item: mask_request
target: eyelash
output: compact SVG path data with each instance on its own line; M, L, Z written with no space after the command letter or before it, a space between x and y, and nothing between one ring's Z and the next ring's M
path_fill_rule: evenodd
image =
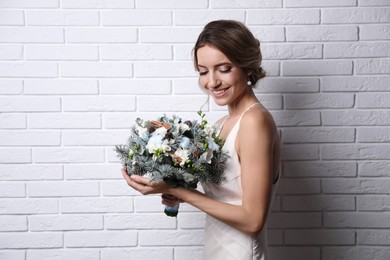
M219 69L218 71L222 73L229 73L231 70L231 68L227 68L225 69ZM199 72L199 75L202 76L207 74L209 72L207 71L202 71L204 72Z

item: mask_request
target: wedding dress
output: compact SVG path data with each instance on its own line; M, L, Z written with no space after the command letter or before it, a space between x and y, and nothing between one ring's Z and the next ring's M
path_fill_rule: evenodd
M204 244L203 260L268 260L267 241L267 225L265 224L262 230L254 238L248 235L208 215L207 214L206 220ZM241 205L242 201L241 172L239 160L235 147L235 142L239 128L242 115L248 110L258 103L255 103L243 112L241 116L232 129L225 141L223 148L228 152L230 157L227 162L224 181L219 185L211 184L203 184L203 188L207 196L216 200L236 205ZM272 199L276 191L275 183L272 186Z

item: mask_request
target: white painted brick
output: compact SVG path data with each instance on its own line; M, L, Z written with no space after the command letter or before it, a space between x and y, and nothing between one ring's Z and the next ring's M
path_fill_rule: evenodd
M26 196L26 188L24 183L20 182L1 182L0 185L0 196L1 198L24 197Z
M64 231L87 230L99 230L103 229L103 216L99 215L70 215L61 215L39 216L29 216L29 226L31 231Z
M62 136L63 138L63 145L66 146L112 146L123 143L126 141L129 135L129 131L115 131L111 130L107 131L103 130L97 131L73 131L63 132ZM1 138L0 143L1 145Z
M134 74L137 77L179 77L177 76L186 77L197 76L194 68L191 62L174 62L169 61L165 62L139 62L135 63L134 68L135 71Z
M192 94L201 95L201 94L205 95L205 93L199 85L197 79L175 79L173 82L173 93L179 95L184 94L184 95L188 94Z
M355 69L357 74L363 75L366 74L384 74L389 75L390 73L390 59L366 59L362 60L357 60L355 63L356 68Z
M288 144L290 145L285 144L283 147L282 152L282 160L288 161L293 160L318 160L319 158L319 146L315 144Z
M61 132L45 131L15 131L17 130L8 131L2 130L4 131L0 131L0 145L3 146L56 146L60 145L61 141Z
M296 76L307 75L311 76L326 75L351 75L353 67L352 66L352 61L342 60L317 60L313 61L309 60L307 61L282 61L282 74L286 76Z
M99 114L88 113L88 114L58 113L36 113L28 115L28 119L29 127L35 129L95 129L101 127L101 118Z
M139 31L140 39L141 43L189 43L194 44L201 30L200 28L196 28L170 27L162 27L160 28L140 28Z
M123 94L140 95L164 95L171 94L171 80L146 80L148 79L142 80L132 79L128 80L124 79L104 79L99 82L100 89L102 94L107 95L119 95Z
M286 28L286 37L287 41L292 42L304 42L319 41L323 42L334 41L354 41L358 40L358 26L322 26L324 25L319 26L315 26L292 26Z
M0 249L25 248L57 248L63 246L63 241L62 234L58 233L40 233L21 232L17 233L0 233Z
M214 8L220 8L224 9L237 8L241 9L242 8L275 8L282 7L282 1L280 0L269 1L263 0L256 1L248 0L235 1L233 0L225 1L227 0L215 0L211 2L211 7Z
M0 179L4 181L8 180L9 181L18 181L25 180L23 181L36 180L58 180L63 178L63 170L61 165L47 165L17 164L8 164L4 165L0 165Z
M288 245L355 245L355 232L352 230L287 230L285 234L285 243Z
M327 211L338 211L355 210L355 200L354 196L349 196L327 195L313 195L311 196L287 196L283 199L282 203L282 207L283 211L322 211L320 212Z
M376 159L374 160L382 159L387 160L385 159L390 159L390 145L376 145L378 144L372 145L368 144L364 145L351 145L346 144L342 145L323 145L321 148L321 158L326 160L339 159L349 160Z
M390 210L390 200L388 199L388 195L361 195L356 197L357 209L360 211L379 211L381 212Z
M132 64L123 62L72 62L68 61L60 64L60 73L62 77L101 77L105 78L107 77L111 78L118 77L132 77Z
M71 249L73 250L65 249L55 249L47 250L41 249L39 250L28 250L26 255L26 259L29 260L66 260L70 259L75 260L100 260L99 251L100 250L80 249Z
M390 141L390 128L362 128L357 130L357 141L362 143L363 142L375 143L378 142L384 142L389 143Z
M205 213L181 213L180 217L178 219L178 227L181 229L201 229L205 227L206 219L205 221L206 215Z
M390 224L390 214L381 212L382 213L356 212L348 212L344 213L324 213L324 227L341 228L389 228Z
M12 62L0 62L0 77L36 77L49 78L58 76L58 68L57 64L53 63L28 62L22 62L18 63Z
M315 126L320 125L320 113L317 111L309 111L291 110L289 111L273 111L272 114L274 118L277 125L280 126Z
M182 26L183 25L200 25L202 26L206 24L211 21L223 19L230 19L239 21L243 22L245 19L245 11L243 10L236 11L228 10L184 10L174 11L174 24Z
M357 172L357 167L355 162L344 162L322 161L304 162L298 161L300 162L284 162L284 169L283 174L287 177L293 178L306 177L352 177L356 176Z
M284 143L333 143L354 142L355 138L355 130L352 128L327 128L323 127L317 128L301 128L295 127L297 128L289 128L283 129L282 139Z
M26 120L26 115L22 114L6 113L1 113L0 116L0 129L21 129L26 128L27 125Z
M136 1L136 7L142 9L146 8L147 9L151 8L160 9L190 9L207 8L208 6L208 1L206 0L193 1L189 0L143 0L141 1Z
M105 216L104 223L105 229L109 230L113 230L130 229L128 230L137 229L176 229L176 218L172 218L168 217L163 213L158 214L152 213L154 214L150 214L118 215L113 215Z
M381 245L390 245L390 231L388 230L358 230L357 233L357 244L362 245L372 245L376 246Z
M382 24L364 25L364 24L359 26L360 31L359 29L360 39L363 40L389 40L390 38L390 25L386 24Z
M190 246L192 247L183 247L175 248L175 254L174 259L177 260L195 260L202 259L203 253L203 248L201 247L194 247Z
M268 61L266 60L262 62L262 67L267 74L267 76L274 77L279 76L281 75L280 66L280 61Z
M104 160L104 154L102 149L96 148L38 148L34 150L34 161L41 163L82 163L103 162Z
M287 7L295 7L293 8L302 7L300 8L309 7L325 7L346 6L356 6L356 1L354 0L285 0L284 6Z
M1 34L0 41L2 43L42 43L40 42L49 43L63 43L64 41L63 29L59 28L42 28L36 27L38 28L30 27L5 27L0 29L0 36ZM1 7L1 2L0 5Z
M192 45L194 44L181 44L173 47L173 55L176 61L191 61L192 63L192 56L193 58L192 51L194 46Z
M32 80L28 79L24 81L24 94L30 94L57 95L80 94L98 94L98 82L95 80L82 80L54 79Z
M61 199L61 212L64 213L114 213L121 212L128 213L133 211L133 204L132 199L127 197L128 198L65 198Z
M259 94L261 95L256 95L256 96L259 100L263 106L269 110L274 110L279 109L280 111L283 107L283 96L281 95L271 95L267 94L265 95L263 94Z
M135 106L135 97L131 96L93 96L89 97L66 97L62 98L62 102L63 110L69 112L69 111L74 112L99 111L97 112L106 111L134 111L136 107Z
M0 259L4 259L21 260L25 260L25 251L21 250L1 250L0 253Z
M387 0L360 0L359 2L359 6L389 6L390 4Z
M23 46L19 45L0 45L0 60L21 60L23 57ZM1 17L1 12L0 15Z
M68 43L134 43L137 39L137 29L133 28L97 28L92 27L88 28L65 28L65 38Z
M381 176L386 177L390 175L390 163L385 161L386 162L362 162L358 164L359 176L365 176L370 177Z
M47 25L52 26L54 25L59 26L63 25L64 26L93 26L99 25L99 12L95 11L55 11L49 10L51 11L26 11L26 17L27 25Z
M0 163L28 163L32 162L32 158L31 149L27 148L0 148Z
M390 57L390 43L386 42L364 42L362 43L329 43L325 44L324 48L324 52L325 58L360 58L383 57Z
M144 246L165 246L174 245L187 246L185 245L192 246L197 246L203 244L203 239L204 233L202 229L202 231L196 230L187 230L183 231L179 230L170 231L166 231L160 230L162 231L139 231L139 245Z
M6 231L4 232L11 231L9 232L16 231L27 231L28 227L27 221L27 217L25 216L0 216L0 231L2 232ZM0 252L0 256L1 258L1 254Z
M133 231L103 231L99 232L89 231L84 232L70 232L64 233L64 245L69 248L96 247L116 247L120 246L124 247L133 246L137 245L137 232Z
M273 212L268 219L268 227L271 228L308 228L319 228L323 225L321 224L322 220L321 213L313 213L303 212L299 213L293 212L285 212L277 213Z
M29 197L63 197L86 196L98 196L100 192L99 191L99 182L83 181L45 181L43 182L35 182L27 183L27 193Z
M1 95L5 95L10 94L10 95L15 94L21 94L23 91L23 82L22 80L12 79L3 79L5 80L0 80L0 93ZM0 115L0 118L1 118L2 115ZM0 124L1 124L1 120L0 120Z
M122 249L106 248L101 249L101 260L110 260L114 259L118 260L139 259L150 259L169 260L173 259L173 249L169 248L161 247L153 247L141 248L138 247L134 248L126 248Z
M135 7L134 2L136 0L112 0L108 1L104 0L84 0L81 2L77 0L62 0L61 2L62 8L79 9L85 9L83 8L92 9L105 9L105 8L110 9L119 8L117 9L128 8L133 8Z
M39 44L41 45L29 45L25 47L25 56L27 60L98 60L99 55L97 46L81 45L83 46L77 45L45 45Z
M295 247L290 246L288 247L269 247L269 254L271 259L279 259L298 260L307 259L316 260L320 260L320 248L316 247L301 247L303 246Z
M285 96L285 108L290 109L322 109L331 108L352 108L354 105L354 94L342 94L338 93L336 94L322 93L320 94L291 94Z
M351 247L324 247L323 252L323 260L332 260L336 259L351 260L364 260L369 259L386 260L390 258L390 253L387 247L366 247L355 246Z
M390 187L390 181L385 179L373 178L358 178L360 179L352 178L347 178L343 179L323 179L321 183L323 193L334 193L347 194L351 193L364 194L378 194L385 193Z
M321 13L321 23L328 24L338 24L345 23L349 24L358 23L386 23L390 22L390 8L345 8L341 9L323 9Z
M42 97L36 96L38 97L0 97L0 112L49 112L60 111L60 99L56 97Z
M266 27L251 25L253 26L248 26L253 34L261 43L266 42L284 42L285 40L285 28L276 26L271 26L273 27L267 26Z
M284 24L289 25L294 24L292 25L305 24L320 24L320 14L318 9L313 9L309 10L299 9L290 10L282 9L272 9L268 10L247 10L247 21L248 25L260 24L263 25L279 25Z
M321 116L323 125L331 125L356 126L385 125L390 125L390 111L372 110L363 110L355 111L351 110L349 111L336 110L332 111L321 111Z
M100 46L100 55L102 60L171 60L173 56L172 51L172 47L169 45L160 45L156 44L152 45L151 44L143 45L129 44L127 45L106 45Z
M109 176L105 178L111 177L120 178L120 180L116 181L104 181L101 185L101 192L103 196L132 196L139 195L139 192L132 188L128 186L122 175L120 170L119 169L111 172L110 176ZM118 168L122 168L121 164L116 164Z
M165 97L159 96L152 96L148 97L144 96L140 96L138 99L138 109L141 111L163 111L161 112L170 111L198 111L206 100L204 96L172 96Z
M292 59L309 59L322 58L322 44L290 44L292 43L286 44L282 44L268 43L262 45L263 59L269 60Z
M157 25L159 26L172 25L172 12L168 10L164 11L156 10L130 10L120 11L114 10L116 11L105 11L101 12L102 20L102 24L105 26L146 26ZM149 19L145 19L146 16Z
M0 214L54 214L59 212L58 200L54 199L23 199L19 198L21 199L17 199L17 203L15 203L15 199L0 199Z
M161 201L161 197L158 195L152 195L148 196L135 196L134 198L134 202L135 212L141 213L145 212L149 213L152 212L156 212L160 213L164 211L164 206ZM180 207L179 212L181 209Z
M60 6L59 4L59 0L41 0L29 1L27 2L23 0L2 0L0 3L0 7L3 8L56 8Z
M122 176L120 171L122 167L120 164L70 164L64 166L65 179L70 180L100 180L121 179L124 185L125 182ZM104 187L108 182L103 182L100 184ZM128 194L123 194L126 195Z
M276 78L270 77L266 77L259 82L258 86L254 89L255 93L284 93L282 94L291 93L298 93L303 92L301 93L314 92L319 92L320 82L318 78L292 77L291 78L285 77Z
M278 245L282 245L283 243L283 232L280 230L267 229L267 234L268 246Z
M277 192L279 194L319 194L321 190L320 184L320 180L308 178L292 179L282 178L284 179L280 179Z
M390 91L390 76L348 76L346 77L325 77L321 79L321 91L330 91L349 92L349 91L356 92L386 91Z

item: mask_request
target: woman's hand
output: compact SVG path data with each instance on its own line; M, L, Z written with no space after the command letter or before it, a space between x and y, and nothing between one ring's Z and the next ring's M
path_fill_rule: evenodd
M144 195L160 193L170 194L170 187L169 187L163 182L158 182L142 177L143 176L133 175L129 176L126 171L127 170L123 168L122 170L122 174L126 181L129 186L138 191L142 194Z

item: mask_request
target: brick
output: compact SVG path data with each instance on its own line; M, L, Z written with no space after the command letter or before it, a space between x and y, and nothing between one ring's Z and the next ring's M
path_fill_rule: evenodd
M342 126L340 125L347 126L368 126L377 125L381 126L386 125L390 125L390 111L371 110L349 111L334 110L336 111L321 111L321 116L323 125Z
M247 24L250 25L283 25L295 25L320 24L320 15L319 10L315 9L310 10L298 9L293 10L279 9L275 10L272 9L268 10L247 10Z
M165 206L161 203L161 196L159 195L153 195L151 196L135 196L134 199L134 203L135 211L140 213L144 213L144 212L148 213L153 212L157 212L159 213L163 212Z
M321 79L321 90L323 91L352 92L365 92L386 91L390 91L390 77L386 76L344 76L342 77L325 77Z
M0 116L0 129L21 129L26 128L27 124L26 115L22 114L6 113L1 113Z
M24 81L24 93L33 95L37 94L52 95L59 95L82 94L98 94L99 90L98 89L98 82L95 80L80 80L54 79L46 80L48 79L38 80L30 80L28 79Z
M29 197L64 197L87 196L99 196L100 193L99 188L99 182L73 181L42 181L40 182L35 182L27 183L27 193Z
M19 45L0 45L0 60L19 60L23 59L23 46ZM1 16L1 12L0 14Z
M291 26L286 28L286 38L288 42L307 42L318 41L322 42L335 41L354 41L358 40L358 26L333 26L315 25L312 26Z
M324 49L324 54L325 58L362 58L383 57L390 57L390 43L386 42L370 42L368 43L364 42L360 42L358 43L329 43L325 44Z
M321 23L328 24L338 24L345 23L349 24L362 23L388 23L390 20L390 8L346 8L340 9L334 8L336 9L323 9L321 13Z
M291 8L289 7L296 8L300 7L302 8L309 7L307 8L314 7L328 7L343 6L347 7L348 6L356 6L356 1L354 0L326 0L286 0L285 3L285 7Z
M277 213L273 212L270 216L268 220L268 228L273 228L271 229L277 228L281 229L286 228L290 229L291 228L318 228L322 226L321 222L322 220L321 213L307 212L302 212L298 213L294 212L285 212Z
M320 149L319 151L319 146L314 144L303 144L305 145L299 144L292 144L288 145L284 145L282 152L282 160L284 161L299 160L317 160L321 157L319 157Z
M288 78L290 77L276 78L267 77L260 80L258 87L254 89L255 93L284 93L282 94L291 93L302 93L315 92L319 92L320 81L316 78L298 78L294 77Z
M167 218L164 213L156 214L145 214L123 215L113 215L105 216L104 222L105 224L105 229L110 230L120 230L127 229L131 230L136 229L159 229L157 230L164 229L176 229L176 218Z
M45 78L58 77L58 68L57 64L53 63L29 62L16 63L12 62L0 62L0 77L5 77L9 78L14 77L32 77Z
M283 232L284 231L280 230L267 229L267 234L268 246L278 245L282 245L283 243Z
M234 10L183 10L179 10L174 12L174 24L178 26L187 25L201 25L203 26L209 22L215 20L226 19L230 19L240 21L245 21L245 11L241 10L238 11Z
M390 214L381 212L382 213L356 212L349 212L345 213L324 213L324 227L341 228L389 228L390 224Z
M352 61L342 60L317 60L313 61L310 60L306 61L282 61L282 75L287 76L303 76L301 75L309 76L313 76L342 75L351 75L353 67L352 65Z
M323 193L344 194L356 193L357 194L378 194L385 193L389 190L390 186L390 181L385 179L373 178L348 178L343 179L323 179L321 183Z
M29 226L31 231L66 231L89 230L103 230L103 216L95 215L56 215L54 216L29 216Z
M32 114L28 115L29 127L33 129L95 129L101 127L101 119L100 115L91 113L85 114L57 113L47 113L41 114L35 113L37 114Z
M389 259L390 253L387 247L365 247L356 246L352 247L325 247L323 250L323 260L332 260L336 259L351 260L365 260L369 259L384 260Z
M282 203L282 207L283 211L302 211L306 212L311 211L340 211L355 210L355 200L354 196L325 195L313 195L309 196L288 196L284 197Z
M113 97L107 96L92 96L90 97L66 97L62 98L63 110L67 112L87 112L85 111L91 112L112 111L110 112L117 111L134 111L136 103L135 102L135 97L131 96L111 96Z
M183 247L175 248L175 254L173 259L178 260L193 260L202 259L203 253L203 248L201 247L194 247L190 246L192 247Z
M173 55L172 52L172 47L168 45L157 45L159 44L153 45L148 44L138 45L128 44L126 45L106 45L100 46L100 55L102 60L172 60Z
M291 94L285 96L285 108L290 109L309 109L344 108L352 108L354 105L354 95L346 93L347 94L336 93L338 94L324 93L319 94L315 93L316 94Z
M244 0L238 1L233 1L219 0L215 0L211 2L211 7L214 8L220 8L224 9L239 8L239 9L244 8L281 8L282 6L282 2L281 0L273 1L263 1L265 0L259 1Z
M63 43L64 41L63 29L59 28L49 28L19 27L13 28L9 27L0 28L0 36L1 34L0 41L2 43L43 43L41 42L48 43ZM1 7L1 2L0 5Z
M26 253L26 259L31 260L65 260L69 259L76 260L86 260L84 259L93 260L100 260L99 251L100 250L82 249L78 250L72 249L73 250L65 249L55 249L47 250L41 249L39 250L28 250Z
M63 140L63 145L66 146L113 146L122 143L126 141L129 135L129 131L98 130L100 131L75 131L63 132L62 136ZM1 138L0 141L1 144Z
M173 84L173 93L177 95L196 94L201 94L205 95L205 93L199 85L197 79L174 79Z
M388 195L363 195L365 194L356 197L357 208L360 211L377 211L381 212L390 210L390 201L388 197Z
M22 80L14 79L3 79L5 80L0 80L0 94L2 95L6 95L11 94L9 95L17 94L21 94L23 91L23 82ZM3 115L5 114L1 114L0 117ZM2 119L1 121L0 119L0 125L1 123Z
M359 26L359 30L360 40L389 40L390 38L390 25L386 24L369 24L365 25L363 24Z
M334 159L354 160L369 159L376 159L374 160L383 159L390 159L390 145L372 145L367 144L363 145L325 145L321 147L321 158L329 160Z
M115 213L119 212L128 213L133 211L133 203L131 198L101 198L65 198L61 199L61 212L64 213Z
M42 163L65 163L69 162L76 163L81 163L104 162L104 154L102 149L98 148L65 148L39 148L35 149L34 156L34 161Z
M285 179L281 179L278 185L277 194L316 194L320 193L320 183L318 179L312 179L308 178L304 179L291 179L283 178Z
M90 231L78 232L74 232L64 233L64 245L69 248L95 247L116 247L120 246L124 247L133 246L137 245L137 232L131 231L104 231L98 232Z
M6 182L1 182L0 185L0 197L5 198L10 198L15 197L13 198L21 197L25 197L26 195L26 191L25 184L20 182L12 182L14 183Z
M11 216L13 217L7 216L0 216L0 231L3 232L22 231L26 231L28 230L27 217L25 216ZM1 258L1 254L0 252L0 256Z
M51 11L26 11L26 15L27 25L47 25L54 26L52 25L63 26L95 26L99 25L99 12L95 11L55 11L49 10Z
M84 46L76 45L45 45L39 44L41 45L29 45L25 47L25 56L27 60L98 60L99 56L98 51L98 47L96 46L82 45Z
M300 59L309 59L322 58L322 44L301 44L303 43L297 44L292 43L276 44L275 43L269 44L267 43L262 45L263 59L269 60Z
M102 0L85 0L81 2L77 0L62 0L61 4L62 8L71 9L103 9L115 9L130 8L134 8L135 6L134 1L136 0L112 0L108 1Z
M357 167L355 162L343 162L321 161L314 161L312 162L284 162L284 170L283 174L287 177L294 178L294 177L298 178L303 177L355 177L357 173Z
M193 44L181 44L179 45L173 46L173 57L175 57L175 60L180 61L192 61L192 57Z
M352 128L327 128L323 127L317 128L299 128L287 128L283 130L282 139L284 143L325 143L342 142L340 143L347 142L354 142L355 138L355 130Z
M26 248L58 248L63 246L62 234L58 233L38 233L21 232L17 233L0 233L0 249L10 249L14 248L16 249L21 248L19 249Z
M201 96L200 97L182 96L170 96L166 97L158 96L139 96L138 99L138 110L144 112L159 111L163 112L182 111L198 111L205 101L205 98Z
M96 28L93 27L89 28L65 28L65 38L68 43L133 43L137 41L137 29L133 28Z
M28 163L32 162L32 158L31 149L27 148L0 148L0 163Z
M384 143L389 143L390 141L390 133L389 128L363 128L357 130L357 140L358 142L362 142L377 143L375 142Z
M195 246L202 245L203 241L204 231L202 230L187 230L183 231L179 230L169 231L162 230L156 231L139 231L139 246L167 246L171 245L190 246Z
M390 5L388 1L384 0L360 0L359 2L359 6L388 6Z
M169 260L173 259L173 248L156 247L152 247L142 248L137 247L135 248L123 248L125 249L119 248L104 248L100 250L101 254L101 260L108 260L115 259L119 260L136 259L150 259Z
M280 126L316 126L320 125L320 113L317 111L291 110L289 111L273 111L272 114L277 125Z
M356 66L355 70L357 74L361 75L368 74L390 74L390 60L386 59L366 59L364 60L358 60L355 62Z
M36 97L0 97L0 112L43 112L60 111L60 99L57 97L41 97Z
M320 260L320 248L316 247L301 247L303 246L295 247L271 247L273 246L269 247L269 254L271 259L281 259L296 260L307 259L316 260Z
M138 10L109 11L105 11L101 12L102 20L102 24L105 26L149 26L156 25L161 26L172 25L172 16L171 11L167 10L166 11L156 10L142 10L136 9ZM145 19L146 16L149 19Z
M41 165L29 164L5 164L0 166L0 179L4 181L19 181L40 180L56 180L63 179L63 170L61 165Z
M136 7L140 9L147 9L151 8L158 9L190 9L207 8L208 6L208 1L206 0L193 1L189 0L141 0L143 1L136 0Z
M46 131L42 132L43 131L15 131L17 130L8 131L2 130L4 131L0 131L0 145L7 146L57 146L61 144L61 132Z
M388 177L390 174L390 163L385 161L386 162L361 162L358 164L359 168L359 176L376 177L374 176L380 177L380 176L384 177Z
M281 95L274 95L266 94L262 94L260 95L256 95L256 96L259 100L263 106L269 110L274 110L279 109L277 110L282 110L283 106L283 96Z
M123 167L119 164L70 164L64 166L65 179L70 180L102 180L119 179L125 184L122 176L120 170ZM108 182L102 182L101 185L104 187Z
M25 260L25 251L21 250L1 250L0 253L0 259L4 259L21 260Z
M357 107L360 108L389 108L390 106L390 93L364 93L364 97L362 93L358 93L357 96Z
M113 175L108 177L113 177L120 178L120 180L116 181L105 181L105 182L101 184L101 192L103 196L132 196L139 195L139 192L135 190L128 186L128 185L123 178L120 169L113 171L117 174L111 174ZM118 168L119 168L123 167L121 165L117 164Z
M27 2L23 0L2 0L0 4L0 8L55 8L59 7L59 0L36 0L32 2Z
M14 199L0 199L0 214L6 214L4 215L11 214L54 214L59 212L58 200L54 199L25 199L21 198L16 200Z
M252 25L253 26L248 26L253 34L261 43L266 42L284 42L285 40L285 29L282 27L277 26L267 27L258 26Z
M285 233L285 243L288 245L355 245L355 232L352 230L287 230Z
M192 27L184 28L176 27L178 28L165 27L160 28L139 28L140 42L143 43L171 43L169 44L176 43L189 43L193 44L196 41L197 37L201 31L200 28L190 28Z
M180 218L178 218L178 227L181 229L202 229L205 227L206 223L206 214L204 213L181 213Z
M104 79L100 81L99 85L102 94L107 95L119 95L123 94L128 95L166 95L171 94L171 80L146 80L148 79L142 80L132 79L128 80L124 79Z
M281 74L281 66L279 61L268 61L266 60L262 62L262 67L267 74L266 75L270 77L274 77L282 75Z
M132 77L132 64L123 62L73 62L67 61L69 62L64 62L60 64L61 77L93 77L91 78L97 77L101 78Z
M177 77L179 76L184 77L188 77L195 76L195 72L193 66L191 62L146 62L148 63L143 62L139 62L134 65L134 71L135 69L134 76L137 77Z

